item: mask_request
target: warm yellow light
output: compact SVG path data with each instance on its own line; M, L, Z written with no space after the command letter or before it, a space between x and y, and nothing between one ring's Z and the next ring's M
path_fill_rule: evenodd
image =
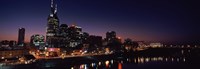
M105 61L106 66L110 65L109 64L109 61Z
M118 37L118 39L121 39L121 37Z

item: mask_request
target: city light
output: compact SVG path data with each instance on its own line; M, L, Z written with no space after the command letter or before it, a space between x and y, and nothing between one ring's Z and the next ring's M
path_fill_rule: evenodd
M199 23L197 10L195 9L198 2L194 4L189 2L181 1L161 1L134 1L136 0L128 1L106 1L102 0L101 2L95 1L81 1L83 2L65 0L61 1L57 0L53 0L45 1L46 0L36 1L32 0L26 1L14 1L10 5L11 1L3 0L5 1L0 1L1 9L4 10L1 14L0 21L1 25L0 26L0 69L29 69L27 68L36 69L144 69L170 68L173 69L194 69L195 67L199 68L200 48L198 25L195 23ZM23 8L19 7L23 6Z

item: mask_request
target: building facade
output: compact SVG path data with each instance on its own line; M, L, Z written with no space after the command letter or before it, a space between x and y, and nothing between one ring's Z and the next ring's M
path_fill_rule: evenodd
M47 25L46 34L46 45L49 47L57 47L58 45L58 41L59 37L58 39L59 34L58 36L59 32L59 20L57 14L57 5L56 5L54 0L51 0L51 12L48 17L47 21L48 21Z
M77 46L83 42L83 41L82 37L83 38L82 34L83 36L82 28L78 26L74 25L69 26L66 24L62 24L60 25L58 16L57 15L57 6L55 2L55 0L51 0L51 12L48 17L47 22L48 20L46 31L46 46L50 48L56 48L71 47L75 47Z
M110 43L116 40L117 39L116 34L116 32L114 31L108 31L106 34L106 39L105 40L109 43Z
M25 28L19 28L18 35L18 45L20 46L24 46L25 33Z
M37 47L39 49L44 49L45 47L45 40L44 42L45 37L43 35L35 34L36 35L32 35L30 41L30 45L33 46Z
M0 45L1 43L0 48L7 49L12 49L17 45L16 41L12 40L2 40L0 43Z
M28 50L0 50L0 57L3 58L7 58L20 57L28 54Z

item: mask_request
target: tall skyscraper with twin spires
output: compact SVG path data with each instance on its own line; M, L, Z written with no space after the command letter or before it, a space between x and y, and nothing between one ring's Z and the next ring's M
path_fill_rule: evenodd
M75 25L69 26L66 24L62 24L60 25L58 16L57 15L57 4L54 2L56 2L55 0L51 0L51 11L49 15L47 20L46 35L46 46L52 48L71 47L75 47L82 43L84 39L85 40L87 40L82 38L84 38L83 34L82 29L81 27Z
M47 22L46 33L46 45L49 47L56 47L57 45L58 38L57 37L59 34L59 20L57 14L57 3L56 5L55 0L51 0L51 12L48 17L47 21L48 23Z

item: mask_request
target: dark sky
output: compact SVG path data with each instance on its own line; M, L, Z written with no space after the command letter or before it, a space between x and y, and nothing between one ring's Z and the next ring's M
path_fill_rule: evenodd
M140 40L151 41L190 41L192 42L199 41L200 37L200 6L199 2L190 0L132 0L57 0L58 6L58 16L62 25L64 23L70 25L75 24L82 27L83 31L91 34L92 35L99 35L105 37L105 33L112 30L117 32L117 36L124 38L131 38L138 41ZM30 41L30 36L34 34L41 34L45 35L45 29L47 22L47 18L50 12L50 0L0 0L0 40L17 40L18 28L23 27L26 29L26 41Z

